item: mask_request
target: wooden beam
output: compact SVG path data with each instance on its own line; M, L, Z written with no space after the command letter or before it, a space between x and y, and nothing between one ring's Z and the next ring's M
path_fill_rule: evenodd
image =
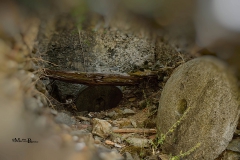
M54 79L68 82L81 84L90 85L106 85L121 86L136 85L140 83L142 81L151 78L157 78L157 73L155 72L137 72L129 74L116 74L96 73L77 72L69 71L58 71L46 69L44 69L45 76Z

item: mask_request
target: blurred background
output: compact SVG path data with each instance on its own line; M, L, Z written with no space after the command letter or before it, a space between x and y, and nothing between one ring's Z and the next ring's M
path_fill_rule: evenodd
M48 17L56 13L62 13L85 9L90 10L100 15L104 18L106 27L118 12L126 12L129 14L133 14L150 21L155 28L169 30L176 38L180 36L186 37L190 35L196 45L195 51L202 54L215 54L219 57L225 60L239 69L240 67L238 63L239 58L238 54L239 50L239 37L240 27L239 10L240 2L237 0L223 1L225 0L182 0L178 1L170 0L167 1L163 0L100 0L59 0L61 1L53 0L33 0L35 1L27 0L17 0L13 1L1 1L0 12L1 19L0 26L0 33L1 37L15 37L15 39L19 39L18 34L23 17L30 13L31 14L41 15L43 19Z

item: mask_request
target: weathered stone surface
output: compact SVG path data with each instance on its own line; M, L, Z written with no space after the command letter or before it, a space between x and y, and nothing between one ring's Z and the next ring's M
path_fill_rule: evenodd
M194 147L197 143L201 143L200 147L198 148L188 156L183 159L207 159L207 160L216 158L227 146L232 137L237 124L240 111L237 86L236 81L234 77L223 63L215 58L211 57L202 57L190 61L178 67L173 73L167 82L163 90L160 100L157 121L158 134L166 134L170 128L184 115L185 115L178 127L175 128L173 132L167 135L166 141L163 145L163 150L174 155L178 154L182 151L183 153ZM185 112L188 108L190 109L186 112Z
M76 84L64 82L56 80L54 83L55 86L53 87L56 87L54 91L56 92L56 90L58 95L57 95L60 99L61 100L64 102L69 98L76 99L76 96L79 92L80 88L81 88L84 86L80 84Z

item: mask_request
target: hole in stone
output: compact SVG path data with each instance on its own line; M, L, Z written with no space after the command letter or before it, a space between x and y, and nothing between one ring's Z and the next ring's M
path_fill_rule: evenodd
M68 104L73 103L74 97L73 95L67 95L66 98L66 102L64 102Z
M239 123L238 123L237 128L239 131L240 129L240 123ZM240 122L240 121L240 116L238 121L239 122Z
M182 82L180 85L180 90L183 90L184 88L184 84Z
M123 95L121 90L118 87L114 86L86 86L81 89L80 90L75 102L76 102L76 106L78 109L78 111L82 111L97 112L113 108L117 106L121 100Z
M105 100L101 97L100 97L96 99L95 102L95 110L105 109Z
M185 99L181 99L183 100L180 100L178 106L177 105L177 110L179 114L182 114L186 111L187 107L187 101Z

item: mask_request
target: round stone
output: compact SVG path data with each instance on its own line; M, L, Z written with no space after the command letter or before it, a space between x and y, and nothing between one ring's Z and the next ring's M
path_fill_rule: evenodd
M83 111L96 112L109 109L117 106L123 96L121 91L118 87L114 86L85 86L80 89L80 90L76 100L76 105L79 111Z
M194 59L183 64L176 69L175 70L167 82L162 92L159 104L157 120L157 127L159 135L163 134L167 136L164 143L162 146L163 150L168 153L174 155L179 155L181 152L184 153L191 150L191 154L183 158L186 159L215 159L225 149L232 138L237 124L240 112L239 103L239 93L237 83L235 78L224 63L213 57L207 56ZM177 121L180 121L179 125L173 127ZM199 148L193 148L200 144Z

